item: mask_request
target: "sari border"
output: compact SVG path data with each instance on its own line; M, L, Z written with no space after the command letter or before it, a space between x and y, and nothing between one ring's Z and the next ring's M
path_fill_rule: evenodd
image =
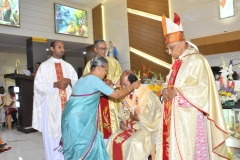
M89 94L85 94L79 95L71 94L71 96L76 97L80 97L89 96L99 93L99 91Z
M98 115L97 113L96 116L96 131L93 139L91 144L89 148L85 154L82 158L82 160L84 160L92 148L94 141L95 141L98 130ZM93 94L96 93L98 92L94 92ZM98 113L98 111L96 112Z

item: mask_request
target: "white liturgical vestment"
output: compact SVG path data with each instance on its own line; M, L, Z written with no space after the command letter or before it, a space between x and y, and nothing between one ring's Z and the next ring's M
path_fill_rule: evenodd
M63 106L61 100L59 92L60 93L58 88L54 88L54 82L58 82L57 73L58 71L59 80L61 77L70 79L72 87L69 84L66 89L66 98L64 93L64 99L67 101L72 92L72 88L78 79L76 72L72 66L68 63L61 59L56 59L52 57L50 59L42 63L39 68L36 74L34 82L34 95L33 110L33 114L32 127L38 131L42 132L44 148L44 160L64 160L63 155L61 152L61 147L59 150L59 143L61 139L61 118L64 105ZM56 69L56 66L60 66L61 67ZM58 64L61 63L61 65ZM65 101L62 102L65 103Z
M47 113L48 117L46 117L48 121L47 122L47 128L49 137L56 138L61 138L61 117L62 113L61 102L59 95L59 89L53 87L55 81L57 83L57 79L55 67L54 63L61 63L63 75L64 78L68 78L71 80L72 86L68 85L66 89L67 97L67 101L72 92L72 88L76 82L78 79L76 72L72 66L68 63L61 59L56 59L52 57L50 59L42 63L39 68L35 77L34 84L34 95L33 114L32 127L37 130L41 132L42 132L43 128L43 107L47 108ZM47 106L42 106L45 105Z

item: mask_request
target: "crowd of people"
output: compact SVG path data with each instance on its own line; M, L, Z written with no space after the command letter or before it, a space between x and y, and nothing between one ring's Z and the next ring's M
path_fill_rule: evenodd
M160 100L147 86L141 84L137 76L130 70L122 71L118 59L113 53L114 49L112 44L112 51L113 57L106 55L107 45L104 40L95 40L94 45L95 57L87 63L82 76L79 80L72 65L63 60L64 50L64 44L60 41L55 41L51 43L50 49L53 57L40 64L34 79L34 95L32 127L42 133L44 148L44 160L77 160L81 159L92 160L145 160L151 155L152 160L208 160L229 159L225 141L228 135L214 78L209 65L207 61L195 45L185 40L179 16L175 13L173 22L163 15L162 20L163 30L167 52L174 60L162 92ZM9 98L12 98L9 90ZM11 106L9 103L6 107Z

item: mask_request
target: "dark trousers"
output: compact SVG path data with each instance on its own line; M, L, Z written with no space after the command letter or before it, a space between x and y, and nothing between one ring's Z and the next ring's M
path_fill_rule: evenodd
M11 124L15 125L13 124L18 124L18 120L16 116L16 112L11 112L12 120L13 118L13 123Z

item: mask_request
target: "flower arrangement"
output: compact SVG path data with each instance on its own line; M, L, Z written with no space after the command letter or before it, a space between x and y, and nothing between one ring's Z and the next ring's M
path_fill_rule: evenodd
M227 68L225 61L223 57L222 58L223 63L221 71L221 73L219 81L220 81L220 88L219 92L220 98L221 103L226 105L226 102L231 102L232 106L233 105L238 101L237 93L234 89L235 85L232 77L233 71L232 72L232 67L231 63Z
M148 71L146 71L147 69L146 65L142 64L143 72L143 79L149 78L150 74L150 68L149 66Z
M223 104L228 101L232 101L237 102L238 98L237 97L236 90L235 92L234 88L230 85L226 87L225 86L221 86L219 92L220 96L220 100L222 104Z
M136 73L135 73L140 80L141 78L144 85L145 84L149 86L147 87L151 90L159 97L161 96L162 85L164 82L164 80L162 76L161 75L151 71L150 67L148 67L148 70L146 65L142 64L142 68L143 70L142 74L142 78L141 77L140 70L137 75ZM153 74L152 75L152 76L149 75Z
M222 69L219 71L221 72L220 83L223 83L221 84L226 86L228 81L230 80L231 81L233 80L232 75L233 75L232 64L230 64L227 68L226 63L223 57L221 57L223 62Z
M161 74L157 74L153 72L150 72L153 74L152 78L150 78L146 79L148 86L149 89L151 90L159 97L161 96L162 84L164 83L164 79L162 78Z

